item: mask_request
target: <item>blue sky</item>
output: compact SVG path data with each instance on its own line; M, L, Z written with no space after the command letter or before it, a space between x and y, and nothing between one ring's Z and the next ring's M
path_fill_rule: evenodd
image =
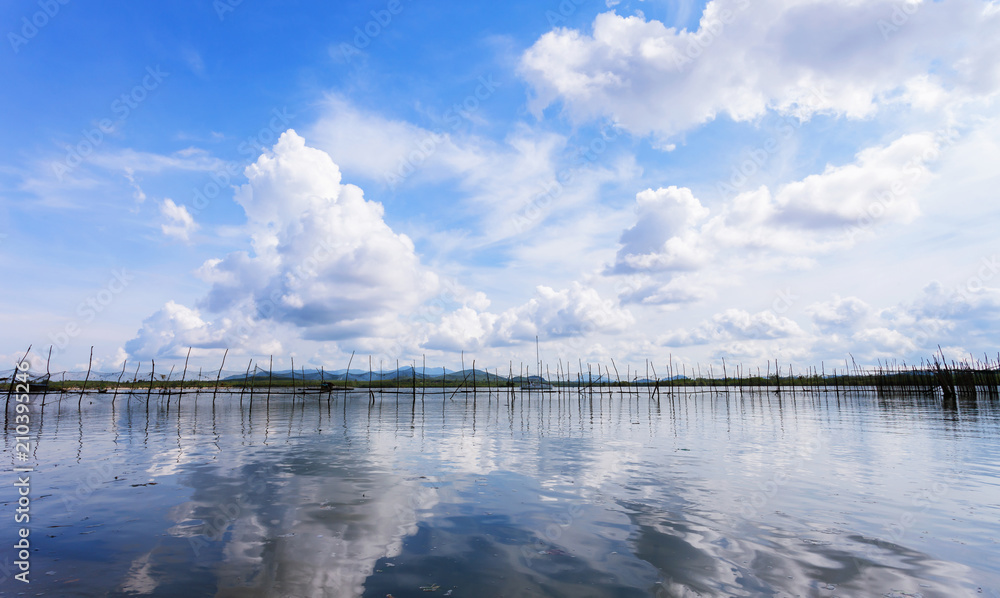
M1000 317L997 178L1000 7L984 0L925 2L772 1L492 3L202 1L161 5L43 1L5 3L0 9L6 44L0 53L5 92L0 97L0 251L6 273L0 308L5 341L0 354L11 362L29 344L53 351L56 367L79 368L93 345L97 366L112 370L124 360L178 360L193 346L192 358L209 366L229 354L334 366L356 351L379 360L458 365L461 351L491 365L533 360L536 335L548 361L720 363L839 363L850 354L865 364L888 358L917 362L941 347L950 358L996 351Z

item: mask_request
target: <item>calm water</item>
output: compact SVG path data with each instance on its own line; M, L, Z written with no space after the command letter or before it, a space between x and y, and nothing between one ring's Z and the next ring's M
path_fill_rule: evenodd
M89 394L77 409L78 395L51 396L32 422L31 529L31 585L14 581L16 476L4 465L0 531L2 595L93 596L287 596L306 597L509 596L623 597L656 596L1000 596L1000 406L982 401L948 414L926 399L880 400L870 395L705 395L685 394L649 399L645 389L632 395L522 394L511 407L509 395L430 395L377 395L373 406L364 393L328 399L272 397L267 411L259 395L251 412L237 395L185 395L181 403L131 398ZM13 461L13 431L5 439L6 463Z

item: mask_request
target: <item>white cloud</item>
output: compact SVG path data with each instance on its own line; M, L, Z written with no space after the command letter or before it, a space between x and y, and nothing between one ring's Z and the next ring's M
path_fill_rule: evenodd
M222 170L225 166L225 161L212 156L206 150L190 147L167 155L128 149L96 153L87 159L89 163L108 170L119 170L131 174L138 172L151 173L160 173L172 171L215 172Z
M994 340L1000 332L1000 289L984 286L981 280L974 278L971 290L967 285L948 288L937 282L927 285L915 300L900 302L893 306L876 309L860 298L834 296L831 300L813 303L804 310L815 325L817 334L812 335L810 354L842 358L850 352L863 363L873 363L879 359L893 359L917 364L937 353L939 346L947 349L949 358L966 359L973 353L977 359L983 357L982 351L994 351Z
M779 356L782 360L805 361L818 366L825 358L827 366L840 363L851 354L862 365L873 365L880 359L915 365L928 360L942 347L948 360L984 359L984 351L993 351L991 359L995 359L995 339L1000 332L1000 289L982 286L977 278L971 290L965 286L950 289L938 283L927 285L917 299L882 308L876 308L862 298L833 296L827 300L812 303L799 312L780 315L772 310L752 313L736 308L726 309L692 327L672 330L657 340L661 345L690 352L691 347L705 346L711 357L756 364ZM801 326L796 319L803 317L813 325Z
M471 307L464 305L453 312L443 315L439 324L433 330L425 346L440 350L457 351L481 349L493 334L493 328L498 318L496 314L479 312Z
M842 298L838 296L834 296L833 300L811 304L806 311L820 330L830 333L852 330L872 314L873 310L867 303L856 297L850 297Z
M631 159L604 168L599 158L610 158L621 135L613 131L601 131L574 148L566 136L515 123L500 142L443 123L439 128L427 128L382 116L335 95L327 97L322 118L309 130L309 138L347 172L375 180L383 187L411 192L422 184L447 182L456 186L455 194L437 195L428 212L448 209L470 229L427 234L437 245L465 252L517 238L520 246L560 237L565 242L579 241L579 236L565 232L585 224L600 200L599 188L609 181L632 180L639 171ZM532 251L536 259L549 254L544 251Z
M352 347L365 347L389 354L416 350L422 346L431 350L453 351L514 345L540 338L564 339L623 332L635 322L632 314L577 281L560 291L542 284L529 301L496 314L488 311L490 303L486 296L453 284L444 290L437 275L422 265L408 236L394 232L384 221L381 204L364 199L360 188L342 182L339 168L325 152L306 146L305 140L290 130L283 134L275 146L245 170L248 180L234 196L246 213L250 248L205 261L197 274L212 286L197 310L172 302L149 318L127 348L131 355L176 355L189 345L207 351L231 346L239 350L276 351L287 343L351 340ZM183 220L184 209L164 201L176 220Z
M897 348L894 356L907 355L914 359L928 356L936 351L938 345L950 346L959 350L962 358L968 357L969 351L995 350L995 340L1000 332L1000 288L986 287L980 279L973 279L974 284L950 289L936 282L926 286L920 296L911 302L904 302L879 312L878 317L856 335L856 340L870 341L888 357Z
M365 200L359 187L342 183L339 169L326 153L306 146L304 139L291 130L282 134L276 145L245 170L249 182L238 189L236 199L246 213L245 233L250 238L250 249L207 260L197 273L212 286L201 307L218 315L213 323L204 320L199 311L172 302L144 323L138 337L128 344L128 352L152 356L184 345L207 348L226 346L255 347L269 343L271 348L280 347L279 338L301 338L319 341L351 338L392 339L406 331L402 319L438 289L438 276L421 265L409 237L394 232L384 221L382 205ZM164 209L183 222L186 212L166 199Z
M689 189L673 187L655 190L649 189L636 195L636 224L622 233L621 245L613 271L620 273L643 271L664 271L696 269L706 263L708 256L697 246L698 234L695 225L709 215L709 210L703 207Z
M546 286L536 286L535 297L523 304L498 314L478 311L467 306L443 317L439 325L433 327L427 346L439 349L452 350L516 344L534 340L536 336L546 339L563 339L588 337L594 334L624 332L636 321L630 312L617 306L613 300L604 300L596 290L575 282L570 287L558 291Z
M134 173L131 169L126 169L125 176L133 190L133 197L138 205L142 203L146 200L146 194L136 180Z
M460 128L434 131L391 119L333 96L324 107L324 114L309 137L347 171L376 180L375 193L390 193L384 186L386 169L394 169L429 136L440 135L443 140L421 156L412 175L398 183L393 198L407 197L405 212L422 214L406 231L415 237L429 263L477 264L463 269L463 283L475 288L489 289L491 297L509 307L524 302L523 292L541 284L561 289L608 261L614 250L615 231L626 225L628 214L604 203L603 191L610 185L633 180L642 174L633 157L620 155L625 136L611 130L593 132L593 137L572 144L569 137L515 123L500 141L484 138ZM519 285L495 284L509 275L523 282ZM449 215L444 226L439 214ZM432 192L425 191L430 183L436 184Z
M852 340L865 346L867 355L871 357L887 357L894 358L912 354L919 348L911 339L898 331L882 327L864 329L854 334Z
M737 121L753 120L771 109L806 119L822 111L857 119L871 116L881 104L909 101L920 109L938 104L940 95L994 95L1000 82L1000 67L995 59L1000 47L1000 14L979 0L903 3L887 0L863 2L829 0L788 2L780 0L714 0L706 5L697 32L678 29L639 17L625 17L609 12L596 16L590 34L566 28L549 31L522 55L521 72L536 93L531 105L536 114L558 100L575 120L607 117L637 135L653 134L664 140L724 114Z
M279 323L257 317L252 304L246 303L212 320L198 309L185 306L174 301L168 301L164 306L144 320L135 337L126 343L125 351L130 359L167 358L183 358L190 347L192 359L208 356L213 361L220 359L226 349L231 349L230 356L237 354L268 355L284 355L284 348L290 343L283 343L282 338L294 342L295 336Z
M537 286L536 296L523 305L505 313L501 320L498 335L505 340L531 340L536 334L547 337L564 337L585 335L596 331L605 332L621 332L635 321L629 311L618 308L612 300L602 299L596 290L574 282L570 288L557 291L546 286Z
M708 284L686 275L677 276L664 283L652 276L644 275L637 275L627 279L617 286L619 300L624 304L633 303L644 305L655 305L676 308L685 305L701 302L714 297L714 293Z
M176 356L181 348L216 344L221 337L217 332L212 331L208 323L203 320L198 312L170 300L166 305L145 320L136 337L128 342L125 348L130 356L146 357L164 355Z
M190 234L197 230L199 226L195 221L184 205L177 205L171 199L167 198L161 203L160 210L161 214L166 219L165 223L161 224L161 229L164 235L184 241L190 241Z
M808 228L828 228L860 223L877 223L887 221L910 221L919 214L915 191L920 189L929 177L925 164L939 158L938 144L933 135L925 133L904 136L883 147L867 148L858 153L854 163L841 166L828 165L824 172L783 186L774 198L774 212L771 218L777 223L793 223Z
M715 343L723 343L735 340L749 341L779 339L804 335L803 331L796 322L788 318L780 316L771 311L764 311L753 314L741 309L731 308L713 316L710 320L705 320L692 329L680 329L669 332L661 340L662 344L670 346L682 346Z
M446 165L456 166L463 170L473 167L477 161L475 156L459 148L446 133L428 130L408 122L390 119L359 108L339 95L331 95L326 98L322 117L310 128L309 135L319 148L327 152L341 168L384 184L399 184L400 174L418 174L424 177L440 178L449 174L441 168Z
M609 274L643 274L621 296L622 301L650 304L676 304L696 301L711 295L710 287L728 280L719 272L731 272L730 282L745 269L810 269L814 264L811 257L849 248L890 223L908 223L920 214L920 197L932 175L927 165L939 158L944 142L928 133L903 136L887 145L862 149L850 164L828 165L823 172L783 185L773 192L766 186L743 192L711 211L687 188L650 189L636 195L636 224L623 232L615 262L605 270ZM696 278L709 265L715 274L713 285ZM681 273L691 274L683 280L674 280Z
M411 240L405 235L396 233L384 222L382 205L365 199L361 188L341 182L340 170L325 152L305 146L305 140L291 130L284 133L273 148L245 170L249 181L238 190L235 198L247 214L246 230L252 240L253 253L237 252L205 263L200 272L213 286L205 305L214 312L230 308L249 298L264 317L299 327L307 338L329 340L359 336L390 336L398 330L398 315L412 310L437 289L438 277L421 265Z

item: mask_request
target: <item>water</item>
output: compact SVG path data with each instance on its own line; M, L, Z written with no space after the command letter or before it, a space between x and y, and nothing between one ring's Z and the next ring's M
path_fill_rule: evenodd
M377 395L372 406L366 393L291 399L272 396L269 410L258 393L251 411L237 394L205 395L152 399L147 409L145 396L87 395L78 410L78 395L49 395L42 410L34 396L30 521L30 585L13 580L15 551L0 552L3 595L295 597L520 596L613 597L666 596L1000 596L1000 406L984 401L946 413L932 400L912 397L889 401L865 394L693 394L649 398L644 388L624 395L522 394L479 394ZM15 473L4 467L0 543L7 548L17 541ZM14 432L5 442L6 457L13 460Z

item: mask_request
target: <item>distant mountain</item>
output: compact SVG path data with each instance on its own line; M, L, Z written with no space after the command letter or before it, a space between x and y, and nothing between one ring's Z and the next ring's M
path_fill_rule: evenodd
M332 370L306 369L295 369L294 380L317 381L322 380L331 381L376 382L380 381L411 380L443 381L448 383L461 382L471 383L474 378L477 382L494 381L498 378L496 373L480 369L450 370L443 368L428 368L405 366L398 369L380 371L376 370L371 371L352 368L349 373L347 369ZM618 382L617 378L603 374L591 374L585 373L581 376L573 375L569 377L569 383L588 384L613 384ZM538 375L524 376L516 375L510 378L513 384L534 383L549 383L554 382ZM291 380L294 376L290 369L272 371L271 380ZM690 380L688 376L676 375L671 377L660 378L660 382ZM225 382L243 380L246 373L224 377ZM268 371L257 368L255 378L259 380L268 378ZM646 378L631 381L636 384L655 384L656 380ZM506 382L507 378L505 374L500 374L500 380Z
M295 370L293 379L313 381L319 380L338 381L344 380L366 382L370 380L374 382L396 380L419 380L472 381L474 377L477 381L496 380L496 374L482 370L449 370L445 368L429 368L425 370L421 367L406 366L398 369L380 371L376 370L344 369L330 371L315 369ZM291 380L293 376L292 370L276 370L271 373L272 380ZM269 378L266 370L257 369L254 377L259 380ZM231 381L244 379L246 373L227 376L224 380Z

